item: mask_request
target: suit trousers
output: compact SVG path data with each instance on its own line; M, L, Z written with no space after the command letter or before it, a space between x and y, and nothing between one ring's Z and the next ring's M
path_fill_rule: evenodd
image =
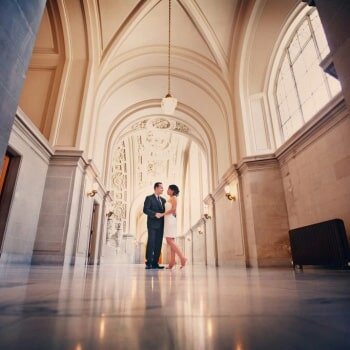
M161 228L148 228L148 237L146 249L146 264L149 265L157 265L158 263L161 251L163 236L163 227L159 227Z

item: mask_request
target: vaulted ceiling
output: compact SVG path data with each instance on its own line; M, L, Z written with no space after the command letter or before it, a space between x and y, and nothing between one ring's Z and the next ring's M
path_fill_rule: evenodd
M219 2L210 0L172 0L172 43L174 47L196 52L198 54L217 64L221 69L225 71L229 62L233 33L242 0L220 0ZM112 55L119 55L137 48L151 46L166 46L168 38L168 0L150 0L146 1L126 0L97 0L98 7L101 41L101 49L104 57Z
M93 159L100 172L105 175L109 166L107 154L128 125L146 119L162 116L160 102L167 92L168 16L168 0L48 0L21 100L20 105L54 147L74 147L84 151L88 159ZM223 176L229 167L245 154L249 125L245 124L249 114L249 95L262 93L276 43L287 18L301 0L172 0L171 92L179 101L172 121L187 124L191 132L187 136L196 141L208 158L213 185Z

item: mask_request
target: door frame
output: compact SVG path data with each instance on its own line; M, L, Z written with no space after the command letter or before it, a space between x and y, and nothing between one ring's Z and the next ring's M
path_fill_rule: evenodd
M91 220L89 234L89 235L86 264L89 265L94 265L99 259L99 257L96 257L96 245L98 241L97 239L98 233L98 224L100 205L97 201L94 201L93 203L91 215ZM99 249L97 252L98 256L99 254Z
M10 147L8 146L5 156L7 156L10 158L4 180L2 191L0 195L0 257L2 252L5 239L5 233L9 215L12 203L16 185L21 161L21 156Z

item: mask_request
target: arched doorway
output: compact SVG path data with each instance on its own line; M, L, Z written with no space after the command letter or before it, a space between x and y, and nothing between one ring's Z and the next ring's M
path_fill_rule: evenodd
M144 246L147 239L146 231L146 218L142 211L145 196L153 192L153 183L160 180L166 187L175 182L180 188L178 219L179 235L184 237L193 224L203 216L203 200L209 192L209 180L210 172L208 164L208 156L203 145L190 126L174 118L162 116L151 116L136 121L120 132L111 145L108 169L107 184L112 193L113 201L112 209L114 213L111 229L107 236L114 238L106 243L116 248L118 261L143 263ZM162 250L163 261L167 260L166 248ZM116 227L120 228L114 233L113 232Z

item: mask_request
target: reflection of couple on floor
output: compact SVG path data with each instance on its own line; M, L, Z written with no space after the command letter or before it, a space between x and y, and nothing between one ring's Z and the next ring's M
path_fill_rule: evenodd
M177 197L179 193L179 188L175 185L170 185L168 188L167 193L169 197L167 201L160 195L164 192L163 183L157 182L154 186L154 194L146 197L144 204L143 212L147 215L147 221L148 237L146 251L146 269L161 269L165 267L158 265L162 245L163 235L165 236L167 243L171 249L171 253L168 268L171 269L175 264L175 255L179 256L181 264L181 268L185 266L187 260L178 247L175 242L177 231L176 209L177 207Z

